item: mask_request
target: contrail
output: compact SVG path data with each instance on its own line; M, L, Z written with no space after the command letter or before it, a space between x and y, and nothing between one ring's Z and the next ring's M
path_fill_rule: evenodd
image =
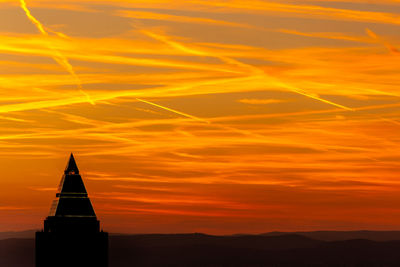
M354 111L354 109L345 106L322 98L317 94L305 92L305 91L301 89L279 81L277 81L278 85L279 85L282 87L286 88L291 91L307 97L313 99L317 100L330 105L346 110L350 111Z
M142 99L136 98L136 100L162 109L178 114L185 117L190 118L194 120L199 121L201 122L210 124L210 122L204 119L185 113L169 108L161 105L159 105L155 103L147 101Z
M395 47L388 42L383 39L374 32L368 28L366 28L366 33L372 38L383 44L385 47L393 53L397 53L396 54L400 53L400 51Z
M189 48L182 44L175 41L170 40L168 37L150 32L151 31L142 30L141 32L150 37L157 40L165 43L176 49L187 53L192 54L199 56L210 56L215 57L219 59L228 64L235 65L245 68L251 72L255 76L259 76L270 80L270 82L274 82L278 86L285 88L293 92L315 100L349 111L353 111L354 109L345 106L328 100L320 97L319 95L307 92L299 88L289 84L285 83L274 77L267 74L259 68L252 65L241 62L232 58L224 57L217 55L210 55L209 53L199 50Z
M189 114L178 111L167 107L156 104L155 103L144 100L137 98L135 99L139 101L168 111L178 114L191 119L204 123L211 124L211 122L207 120L197 117L193 116ZM249 131L245 130L243 130L219 124L213 124L213 125L222 129L235 132L244 135L261 138L264 138L265 136L253 133Z
M72 65L71 65L66 57L59 51L53 47L49 43L49 48L54 52L53 59L61 66L72 76L76 83L79 90L87 99L87 101L93 105L95 104L93 100L91 99L89 94L86 93L83 89L81 80L75 72ZM36 27L43 36L48 37L49 35L42 23L32 15L26 4L25 0L20 0L20 5L23 10L28 18Z
M43 26L31 13L27 6L25 1L24 0L20 0L21 7L25 12L27 16L31 21L38 29L42 34L47 36L48 34L45 30Z

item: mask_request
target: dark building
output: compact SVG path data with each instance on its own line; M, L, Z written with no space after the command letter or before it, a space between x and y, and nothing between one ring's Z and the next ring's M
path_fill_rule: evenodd
M100 222L98 221L77 166L72 153L60 183L56 197L52 204L49 216L44 220L44 229L36 234L36 267L95 267L108 267L108 234L100 230Z

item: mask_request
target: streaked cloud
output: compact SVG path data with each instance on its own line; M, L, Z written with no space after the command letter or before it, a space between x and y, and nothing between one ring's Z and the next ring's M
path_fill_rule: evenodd
M252 26L243 24L225 21L206 18L187 16L179 16L175 15L165 14L150 12L139 11L125 10L118 11L118 15L130 18L137 19L152 20L169 21L183 23L188 23L209 24L214 26L219 25L221 26L240 27L248 28Z
M276 99L245 99L247 98L238 100L238 102L246 104L257 105L274 104L283 103L288 102L288 100Z
M90 98L90 97L87 93L83 91L82 85L80 80L73 68L66 57L52 46L53 45L49 43L49 49L50 49L54 52L54 56L53 57L55 61L65 68L66 71L71 74L71 75L77 84L78 87L81 93L83 93L91 104L95 104L94 103ZM49 35L40 21L35 18L31 13L26 4L25 0L20 0L21 7L24 11L29 19L37 28L42 35L46 37ZM67 36L61 33L57 33L57 35L62 37L66 37Z

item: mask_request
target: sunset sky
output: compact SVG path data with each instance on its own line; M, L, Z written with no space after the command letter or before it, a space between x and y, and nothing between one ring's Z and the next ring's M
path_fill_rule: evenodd
M400 0L173 0L0 0L0 231L39 229L48 213L69 155L73 151L95 209L104 229L110 232L147 233L202 232L213 234L252 233L306 230L399 230L400 224Z

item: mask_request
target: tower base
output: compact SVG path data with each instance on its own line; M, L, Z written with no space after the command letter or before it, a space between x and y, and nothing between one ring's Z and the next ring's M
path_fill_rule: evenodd
M35 248L36 260L36 267L87 267L91 266L100 267L108 267L108 233L104 232L90 233L85 233L79 232L73 233L36 232L36 241Z

